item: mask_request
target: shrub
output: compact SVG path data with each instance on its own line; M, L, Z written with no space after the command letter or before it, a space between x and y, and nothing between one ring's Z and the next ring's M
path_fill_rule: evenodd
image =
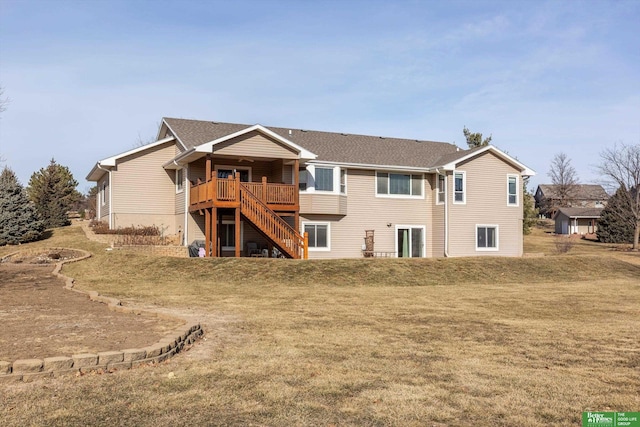
M572 236L557 235L554 242L557 253L562 254L568 253L572 249L575 244L575 242Z
M164 230L155 225L149 226L132 226L114 229L110 229L108 225L102 221L98 221L92 220L90 226L96 234L106 234L118 236L113 243L118 246L141 245L163 245L167 243L167 239L164 235Z

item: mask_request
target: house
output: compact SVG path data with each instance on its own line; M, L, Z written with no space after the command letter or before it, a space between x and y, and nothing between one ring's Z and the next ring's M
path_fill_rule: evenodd
M559 207L594 208L604 208L609 197L607 193L601 185L581 184L572 185L567 191L563 201L559 185L540 184L537 189L534 196L536 207L540 213L548 218L552 218Z
M522 256L523 178L535 173L515 159L491 145L465 150L448 143L306 130L169 118L163 118L156 142L98 161L86 178L98 184L97 218L107 222L110 228L156 224L170 234L177 234L185 246L196 240L203 241L205 256L284 256L292 258L342 258L371 256L424 257L464 256Z
M558 208L554 217L555 223L555 234L579 234L583 235L588 234L595 234L597 231L597 223L603 209L601 208Z

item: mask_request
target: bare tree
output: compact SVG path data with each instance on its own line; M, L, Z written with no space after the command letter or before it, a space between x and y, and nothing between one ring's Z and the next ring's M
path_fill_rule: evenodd
M0 88L0 113L4 112L6 110L7 106L9 103L9 99L5 97L4 96L4 89L1 85Z
M555 194L554 198L557 198L557 207L566 207L569 205L569 201L573 198L578 181L577 174L571 163L571 161L566 154L561 152L555 155L552 161L548 175L551 179L554 186L555 184Z
M632 145L621 144L617 144L612 148L606 149L600 154L601 162L596 168L609 184L618 187L621 197L625 200L627 208L631 212L619 212L620 220L630 216L635 222L635 226L633 242L633 250L639 250L640 228L640 144Z
M491 135L483 140L483 136L482 133L472 133L465 125L463 128L463 133L466 139L469 148L473 148L488 145L492 139Z

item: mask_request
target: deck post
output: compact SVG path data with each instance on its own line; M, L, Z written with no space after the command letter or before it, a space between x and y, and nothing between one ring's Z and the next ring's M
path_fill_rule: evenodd
M218 228L218 219L217 221L218 215L217 208L214 206L211 210L211 215L209 224L210 230L210 241L207 241L207 244L213 245L212 254L213 257L219 257L218 246L218 238L217 234Z
M308 258L308 232L304 232L304 244L303 255L303 259L307 260Z
M207 154L206 157L206 179L205 177L206 182L210 181L212 177L212 163L211 154Z
M240 207L236 207L238 208L235 208L235 258L239 258L241 254L241 236L240 229L241 231L240 224Z
M211 254L211 212L209 208L205 208L205 256L210 258Z
M268 177L264 176L262 178L262 197L261 195L262 200L266 205L267 201L267 178Z
M294 162L293 175L294 183L293 181L294 187L294 202L295 206L294 221L294 227L296 231L299 231L299 208L300 210L299 201L299 159L295 159Z

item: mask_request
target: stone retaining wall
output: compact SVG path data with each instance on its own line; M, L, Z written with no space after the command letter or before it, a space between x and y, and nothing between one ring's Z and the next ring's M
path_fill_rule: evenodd
M177 246L159 245L155 246L151 245L125 245L121 246L116 246L112 249L117 250L121 249L125 250L152 255L160 256L183 257L188 257L188 248L184 246Z
M12 362L0 361L0 383L15 381L27 381L40 378L99 371L105 372L121 369L127 369L144 364L162 362L183 350L185 346L192 344L205 333L200 324L183 326L154 344L143 348L100 352L96 353L75 354L69 357L65 356L52 357L41 359L22 359ZM65 263L78 261L88 258L92 255L84 250L70 249L85 254L81 257L57 263L52 274L65 280L65 289L88 295L90 300L106 304L109 310L125 313L140 313L144 312L161 317L174 318L160 313L123 306L119 300L101 295L96 291L84 292L73 287L74 279L61 274L60 271ZM16 252L5 257L9 257L21 252ZM44 251L40 247L37 251Z
M160 256L183 257L189 257L188 248L184 246L168 245L116 245L119 236L110 234L96 234L89 225L89 221L79 221L80 225L85 233L86 237L90 240L110 245L113 249L117 250L121 249L152 255Z

